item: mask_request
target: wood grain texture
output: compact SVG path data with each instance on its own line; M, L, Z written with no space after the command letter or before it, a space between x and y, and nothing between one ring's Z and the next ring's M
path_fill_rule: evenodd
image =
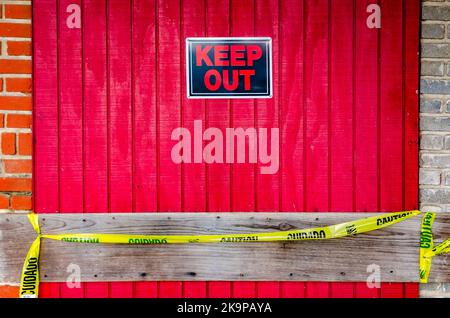
M66 96L59 96L59 88L65 88L65 75L59 76L58 63L64 63L64 59L58 61L58 50L64 55L64 47L63 43L58 49L58 15L56 2L51 0L46 0L33 3L33 43L44 43L42 47L34 46L33 59L34 66L33 73L33 101L34 105L33 114L33 143L34 147L33 159L34 163L33 176L34 185L33 192L34 208L38 211L44 213L59 213L61 200L60 195L60 159L64 157L65 150L59 148L60 144L59 136L65 128L64 115L61 119L59 110L61 105L65 105ZM44 297L61 297L59 284L43 284L40 289L40 294ZM71 160L77 161L75 153ZM75 72L74 77L78 76ZM65 182L67 185L68 178Z
M287 212L299 212L304 210L305 189L304 162L305 151L304 146L305 139L304 135L305 129L304 121L305 117L305 110L303 97L304 91L303 87L304 81L304 58L305 30L303 26L304 18L304 1L299 0L280 1L279 16L280 20L279 43L279 86L280 138L280 211ZM307 286L303 282L281 282L280 287L280 297L304 298Z
M231 170L232 164L215 164L206 167L206 211L226 212L231 210ZM232 0L207 0L205 3L205 35L209 36L226 37L230 35L231 15L231 10ZM227 100L217 99L217 100L205 102L205 113L206 125L209 127L217 127L224 135L226 132L226 127L232 127L231 100ZM218 298L221 297L230 297L232 291L231 282L215 282L207 282L208 297Z
M256 211L256 196L255 194L257 186L255 181L256 165L248 163L231 165L231 211L244 211L248 212L252 211ZM231 0L230 15L230 35L238 37L251 37L255 36L255 0ZM241 127L244 129L251 127L255 127L256 122L255 115L255 100L249 99L236 99L230 102L231 108L230 119L231 117L231 127ZM232 297L237 298L247 298L256 297L256 292L257 288L255 282L236 282L231 284ZM250 141L246 139L246 147L250 147ZM233 151L237 152L237 146L235 143Z
M255 2L255 32L256 36L270 36L272 40L272 60L279 61L279 9L277 0L269 0L267 1ZM264 212L277 211L280 206L280 197L279 193L280 183L280 179L278 174L270 175L262 175L259 172L263 165L257 163L255 178L255 211L260 212ZM272 99L265 99L255 100L255 129L263 128L267 129L267 141L271 136L271 128L279 128L280 124L279 111L279 95L275 94ZM256 285L256 297L267 298L279 298L280 288L279 282L258 282ZM279 88L279 63L272 66L273 79L273 87Z
M83 0L83 23L82 33L83 39L83 60L84 82L83 128L84 166L83 182L84 198L84 212L95 213L108 210L109 206L108 197L109 193L108 144L108 70L107 63L108 59L107 38L107 14L106 1ZM109 287L106 282L84 284L85 289L84 293L86 297L109 297Z
M66 20L61 18L64 14L68 5L73 3L81 6L81 0L74 2L70 0L59 1L58 10L58 37L67 39L67 41L58 41L58 45L59 103L59 164L60 200L59 204L61 213L73 211L83 212L83 119L83 79L84 77L82 59L82 34L81 29L68 29ZM59 289L61 297L68 298L80 298L84 296L84 286L82 283L80 288L70 288L65 284L61 284Z
M330 1L330 33L329 80L336 85L329 87L329 137L328 142L330 151L329 160L330 171L329 180L330 191L329 196L330 211L349 211L353 209L354 196L353 187L353 147L354 141L353 137L354 117L353 109L354 85L354 67L341 67L345 65L351 65L354 53L354 46L355 26L353 17L355 10L353 0L343 0L341 4L337 5ZM354 294L354 283L335 283L330 286L331 297L338 298L352 298ZM350 142L352 146L348 147Z
M418 282L418 250L420 218L416 217L387 228L352 237L323 241L279 243L262 243L136 246L102 244L96 245L66 243L44 239L41 255L41 277L43 282L60 282L66 280L68 264L80 265L82 282L111 281L206 281L210 280L257 281L303 281L344 282L365 281L367 277L367 265L379 264L382 282ZM46 234L69 233L198 234L264 232L335 224L371 215L367 214L329 213L290 214L260 213L256 214L244 213L171 213L163 214L145 213L133 214L119 213L114 215L102 214L41 214L41 231ZM0 229L2 236L0 243L0 253L4 256L0 260L0 283L17 283L24 258L35 235L25 215L0 215ZM434 259L430 282L450 281L449 257L444 255ZM438 244L450 235L450 215L442 214L437 217L434 227L435 239Z
M156 71L155 67L156 45L156 23L155 0L133 0L132 17L132 78L133 142L133 211L140 213L146 211L156 211L157 205L157 173L156 165L157 161L156 150L156 95L152 92L156 92ZM157 282L135 282L134 294L135 298L152 298L157 296Z
M202 120L202 125L205 126L206 119L205 106L205 100L196 100L188 101L186 94L186 75L185 46L182 39L189 37L204 37L206 16L205 5L205 1L190 0L182 2L181 11L181 19L182 23L180 44L181 42L181 66L180 70L181 74L181 103L182 109L181 114L182 126L188 128L192 133L194 130L194 120ZM182 192L183 210L189 212L206 211L206 164L201 164L189 165L187 164L182 166ZM205 298L207 295L207 282L193 282L189 281L182 284L182 291L183 297L194 298Z
M206 211L210 212L243 211L291 212L316 211L379 211L417 208L418 202L418 61L420 0L266 0L79 0L69 1L43 0L33 4L34 52L34 126L35 145L34 183L35 211L41 213L78 211L83 212ZM184 44L185 36L211 36L271 36L273 41L274 98L266 101L215 100L211 102L185 99ZM121 295L140 297L260 297L336 297L418 296L417 284L383 285L382 289L368 289L365 283L318 284L297 282L234 283L222 281L205 283L143 282L115 286L104 282L84 283L82 290L70 291L57 282L41 284L41 295L45 297L111 297ZM170 159L171 142L170 135L174 127L187 127L192 130L193 120L203 120L204 128L217 126L223 133L226 127L280 127L280 169L275 176L260 175L256 164L174 165ZM65 25L68 3L81 4L82 29L67 29ZM367 5L377 3L382 7L383 30L367 28Z
M396 168L403 166L403 96L403 83L400 90L399 85L403 80L403 27L402 22L403 16L403 0L380 0L381 10L385 12L383 19L383 26L380 30L380 58L379 62L380 72L380 105L379 109L380 123L379 130L381 142L379 147L380 191L380 211L403 209L403 195L404 191L403 176L403 169ZM381 298L399 298L403 291L403 284L381 284ZM395 105L402 105L402 107L392 107ZM398 19L401 13L402 19Z
M329 72L330 50L329 5L328 0L305 1L304 21L305 35L304 75L307 80L303 82L305 115L304 127L306 132L304 136L305 140L304 157L305 195L304 210L318 212L330 210L329 192L330 168L329 164L330 152L329 138L331 129L329 124L330 104L330 89ZM306 297L310 298L317 297L327 297L330 293L330 287L328 283L314 282L307 282L306 287Z
M367 30L365 8L374 1L368 0L354 1L355 6L354 57L354 91L353 101L354 123L353 132L354 136L353 153L353 168L354 172L353 187L353 200L354 210L359 212L379 210L378 192L379 188L378 153L379 140L378 135L378 87L379 83L378 64L378 33L378 29ZM359 298L380 297L379 289L369 289L365 283L355 283L355 296Z
M421 5L419 1L404 1L403 14L403 77L404 92L403 97L404 108L403 115L404 146L403 157L403 180L404 188L403 195L404 209L416 209L419 205L418 173L410 173L419 167L419 119L417 115L419 112L419 96L417 86L417 80L419 76L420 63L418 57L420 54L420 46L419 42L420 36L420 27L418 22L420 18ZM419 288L419 284L406 284L404 291L404 298L410 298L417 297Z

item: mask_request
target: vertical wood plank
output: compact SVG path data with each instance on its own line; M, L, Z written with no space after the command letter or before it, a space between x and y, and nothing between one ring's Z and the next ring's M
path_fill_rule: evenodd
M52 283L48 282L46 283L41 283L39 287L39 298L59 298L61 297L60 288L61 283Z
M72 28L68 28L66 19L70 15L65 11L70 4L76 4L81 6L81 0L76 1L62 0L58 4L59 10L58 14L59 42L58 64L59 76L59 125L60 183L60 197L61 213L78 212L83 212L83 148L82 139L83 133L82 129L83 117L83 94L82 82L83 78L82 69L82 38L81 29Z
M181 104L180 69L181 65L180 20L180 0L159 0L157 5L158 13L158 58L157 63L158 67L157 90L157 112L158 116L157 121L157 140L159 147L158 156L158 195L159 211L163 212L168 211L173 211L177 212L182 210L181 192L181 166L172 162L171 155L171 150L174 143L171 139L172 130L181 126ZM158 297L180 297L182 294L182 283L178 282L159 282Z
M67 8L70 4L75 4L81 7L81 0L75 1L62 0L57 2L58 14L58 61L59 83L59 162L60 188L60 213L83 213L83 130L83 106L82 41L81 29L67 27L67 21L69 14ZM60 284L60 297L65 298L82 298L84 294L84 287L82 282L79 287L70 287L65 283Z
M279 4L278 0L269 0L262 2L255 1L255 35L258 37L268 37L272 38L272 69L273 87L274 93L272 99L255 99L255 127L257 130L259 138L262 138L260 129L266 129L267 133L267 138L262 140L267 142L268 152L273 151L270 148L271 128L279 128L279 64ZM268 165L259 163L256 166L256 179L255 183L256 211L267 212L278 211L280 207L279 182L279 170L272 174L261 174L261 168ZM258 144L257 150L260 149Z
M419 285L418 283L407 283L405 284L404 285L404 293L403 297L406 298L420 298Z
M188 37L205 37L205 1L191 0L183 0L181 2L182 18L181 16L182 26L180 42L181 48L181 54L180 58L181 62L180 74L181 80L181 92L182 126L189 129L192 135L195 131L194 124L195 121L201 120L202 126L201 134L205 128L205 100L187 99L186 88L186 82L185 39ZM190 212L206 211L206 163L195 163L182 165L182 189L183 211ZM202 298L206 297L206 282L183 282L183 297L194 298ZM192 146L197 142L193 139ZM205 142L201 141L202 144L201 151ZM192 153L194 157L195 148ZM202 153L198 154L202 157Z
M281 212L291 211L295 212L304 211L304 148L304 122L303 83L304 79L303 70L305 30L304 25L304 0L287 0L280 2L280 41L279 91L273 94L280 94L280 150L280 169L281 179L280 183L281 199ZM280 287L280 296L288 298L303 298L305 294L305 282L281 282ZM279 63L275 59L273 63Z
M48 0L44 0L34 5L34 27L36 31L34 34L34 41L38 43L34 52L35 66L34 77L35 79L34 102L36 106L35 111L34 131L36 143L36 150L34 155L35 165L34 177L36 186L35 191L35 208L38 213L46 213L59 212L59 199L58 150L58 103L57 36L57 16L56 7L54 1Z
M156 70L157 66L156 59L156 0L132 0L132 6L133 21L132 30L133 35L132 42L132 63L133 119L133 163L134 168L133 175L133 203L135 212L157 211L156 158L156 85ZM135 282L135 298L153 298L157 296L157 282Z
M402 26L403 12L402 4L403 0L381 0L381 9L383 13L383 23L380 35L381 54L380 59L380 88L381 92L380 109L381 121L380 134L381 140L380 151L380 202L382 211L397 211L403 209L403 172L402 168L403 162L403 92L402 88L403 74L402 63L403 51ZM392 284L384 283L381 287L381 297L403 297L403 284Z
M354 182L355 186L354 199L355 211L377 211L379 207L378 204L378 186L379 182L378 173L378 105L378 85L379 81L378 72L378 53L379 49L378 42L379 29L369 29L367 26L367 19L369 15L366 11L368 6L374 2L369 0L359 1L355 1L356 9L356 39L355 58L354 62L355 68L355 133L355 143L354 147L355 155L355 175ZM379 297L379 289L375 288L369 288L365 282L356 283L355 290L355 297L360 298Z
M418 170L419 164L418 160L419 138L419 122L418 118L419 108L418 82L419 74L419 45L420 33L419 29L420 23L420 1L403 1L405 17L403 21L404 25L404 45L403 50L404 54L403 58L404 78L404 150L403 161L404 171L403 175L404 197L404 209L409 210L418 209L419 205L418 192ZM419 297L419 288L418 284L405 284L405 298L415 298Z
M230 174L231 164L220 164L216 163L207 167L207 210L212 211L223 212L231 210L230 201ZM231 0L206 0L205 6L206 14L206 36L211 37L226 37L230 35L230 21L231 23L230 11ZM215 127L221 130L224 137L226 128L230 127L230 100L220 99L210 101L206 100L206 121L208 127Z
M34 88L33 92L34 108L34 162L34 187L33 195L35 212L40 213L54 213L59 212L59 187L58 120L58 113L59 109L58 100L57 33L57 8L54 1L46 0L33 4L33 40L36 44L33 51L34 67ZM60 283L48 284L40 284L40 297L56 298L60 296Z
M132 146L132 133L131 84L131 22L130 1L116 0L107 0L107 35L108 93L108 118L109 176L109 196L110 212L131 212L132 208Z
M109 212L132 212L132 152L131 73L131 20L130 1L118 0L107 0L107 37L108 111L108 164ZM134 287L132 282L114 282L109 285L110 298L132 298Z
M182 25L181 36L179 40L181 48L180 62L181 61L179 73L180 73L181 85L180 96L181 94L182 126L186 128L191 132L192 138L191 146L193 164L183 164L182 171L183 210L187 212L206 211L206 186L205 176L206 164L202 162L202 152L197 153L201 162L195 162L195 151L194 144L198 143L194 140L194 121L201 121L201 135L206 128L205 125L205 100L197 99L188 99L186 92L186 81L185 40L188 37L204 37L205 33L205 5L204 1L187 0L182 0ZM201 151L206 142L200 141Z
M267 142L267 150L273 155L274 151L271 147L271 128L279 128L279 73L278 69L279 53L279 0L268 0L266 1L255 1L255 35L261 37L272 37L272 60L273 58L272 67L273 89L276 92L271 99L263 99L255 100L255 128L258 134L259 142ZM259 163L256 165L255 190L255 210L263 212L279 211L280 207L279 176L280 170L273 174L261 174L261 168L266 165ZM279 297L280 286L278 282L256 282L256 296L264 298L275 298ZM260 129L266 129L267 135L262 135ZM257 151L261 150L258 143ZM278 144L280 138L277 138Z
M404 209L413 210L418 208L418 175L417 171L419 166L418 158L419 142L419 119L418 115L419 111L419 80L419 44L420 35L419 31L420 21L420 1L404 1L404 37L405 35L403 51L404 53L403 59L404 77L404 119L405 123L404 130L404 154L403 158L404 172Z
M305 142L306 160L304 164L306 181L305 187L306 191L305 211L325 211L329 209L329 175L328 154L329 124L328 115L329 107L328 102L329 90L329 15L328 0L313 1L306 0L304 10L305 18L306 42L304 61L305 78L304 85L304 99L306 110L306 128ZM306 297L329 297L329 283L307 283Z
M354 52L354 0L341 0L337 1L330 1L329 6L331 29L329 42L330 48L330 64L329 117L330 121L329 146L330 194L330 212L353 211L353 114L354 94L353 90L354 80L353 76L354 72L353 58ZM352 298L354 294L354 283L334 283L330 284L331 289L330 296L334 298Z
M107 149L107 76L106 27L106 2L102 0L83 0L83 48L84 96L84 134L83 138L84 150L84 211L89 213L104 212L108 211L108 185L107 176L108 172ZM86 298L97 297L109 297L108 283L85 283L85 294Z
M181 211L181 166L172 162L171 157L171 150L174 143L171 139L171 134L173 129L180 127L181 122L180 113L181 90L180 85L180 60L181 56L180 29L180 5L179 0L158 0L158 9L158 80L157 95L158 115L159 171L158 191L159 193L159 207L160 211Z
M369 29L366 23L368 16L366 9L368 5L373 2L369 0L356 1L356 38L355 67L355 180L355 205L357 211L366 212L378 210L378 175L377 160L378 152L377 148L378 142L378 138L377 134L378 128L378 85L379 81L378 66L378 50L379 52L378 37L379 31L376 29Z
M230 194L230 174L231 164L216 164L207 166L206 179L206 196L207 211L215 211L220 212L231 211ZM205 26L206 30L205 35L209 37L226 37L230 35L230 0L206 0L205 5L206 17ZM220 129L224 137L227 126L231 128L230 121L230 100L217 99L212 101L206 101L205 110L206 127L214 127ZM207 282L208 297L215 298L231 297L231 282Z
M255 211L255 171L256 165L248 163L235 163L231 169L231 211ZM254 0L231 0L231 36L242 37L253 37L255 33L255 11ZM235 99L231 103L231 127L235 128L240 127L244 129L255 126L254 107L254 100ZM255 297L256 289L254 282L236 282L232 284L232 297L242 298L249 297ZM246 138L246 150L250 146L248 138ZM234 153L237 154L237 146L235 143L234 148Z

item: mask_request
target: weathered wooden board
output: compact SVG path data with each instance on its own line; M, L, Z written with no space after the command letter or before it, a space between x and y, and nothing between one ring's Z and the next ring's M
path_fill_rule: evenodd
M41 252L41 280L49 282L66 282L68 275L67 268L71 263L80 266L82 281L145 281L149 280L218 281L230 280L251 281L367 281L367 267L372 264L379 265L382 282L418 282L418 265L420 216L390 227L353 237L323 241L276 243L259 243L137 246L121 245L65 243L44 239ZM146 234L204 234L258 232L284 230L329 225L370 216L366 213L288 213L206 213L124 214L113 214L40 214L42 232L47 234L68 233L123 233ZM35 235L25 215L2 214L0 218L0 283L18 283L20 276L20 271L27 251ZM450 281L449 255L434 258L430 281L435 282ZM450 214L439 214L434 226L435 239L438 244L450 235Z

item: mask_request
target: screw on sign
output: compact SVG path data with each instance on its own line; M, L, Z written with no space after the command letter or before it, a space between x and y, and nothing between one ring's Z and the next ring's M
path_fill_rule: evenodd
M270 98L272 94L271 51L271 38L187 38L186 42L187 88L187 95L191 98Z

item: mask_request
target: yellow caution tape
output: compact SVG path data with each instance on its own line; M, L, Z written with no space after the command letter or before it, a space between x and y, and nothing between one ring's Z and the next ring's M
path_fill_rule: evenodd
M40 244L41 240L40 229L37 216L34 214L29 214L28 218L31 224L38 235L32 244L28 252L23 266L19 293L21 298L38 298L39 288L39 264Z
M435 218L435 213L428 212L424 214L421 225L420 242L420 256L419 263L420 283L428 283L428 279L430 274L432 261L433 257L446 253L450 253L450 238L435 247L433 239L432 228Z
M447 240L440 244L435 248L434 249L435 255L437 256L445 253L449 253L450 251L450 239L447 239Z
M41 234L37 214L30 214L29 219L38 236L32 245L26 258L22 273L20 297L38 297L39 271L38 263L39 259L40 238L45 238L67 242L90 243L131 244L140 244L144 245L153 244L178 244L201 243L229 243L252 242L298 241L307 240L320 240L338 238L359 234L387 227L403 221L409 218L419 215L420 211L411 211L397 212L374 216L325 227L320 227L307 229L261 233L237 234L205 235L145 235L123 234L90 234L86 233L76 234ZM445 250L449 249L449 244L442 248Z
M34 213L31 213L27 215L30 223L37 234L40 235L41 233L39 223L38 215Z
M337 238L362 233L379 229L392 225L419 214L419 211L406 211L374 216L358 220L330 226L298 230L283 231L264 233L238 234L204 235L144 235L122 234L63 234L49 235L45 234L41 237L50 239L68 242L87 243L135 244L176 244L199 243L262 242L287 241L318 240Z
M32 244L28 252L23 266L20 287L20 298L38 298L39 286L39 262L40 242L40 238L39 236Z

